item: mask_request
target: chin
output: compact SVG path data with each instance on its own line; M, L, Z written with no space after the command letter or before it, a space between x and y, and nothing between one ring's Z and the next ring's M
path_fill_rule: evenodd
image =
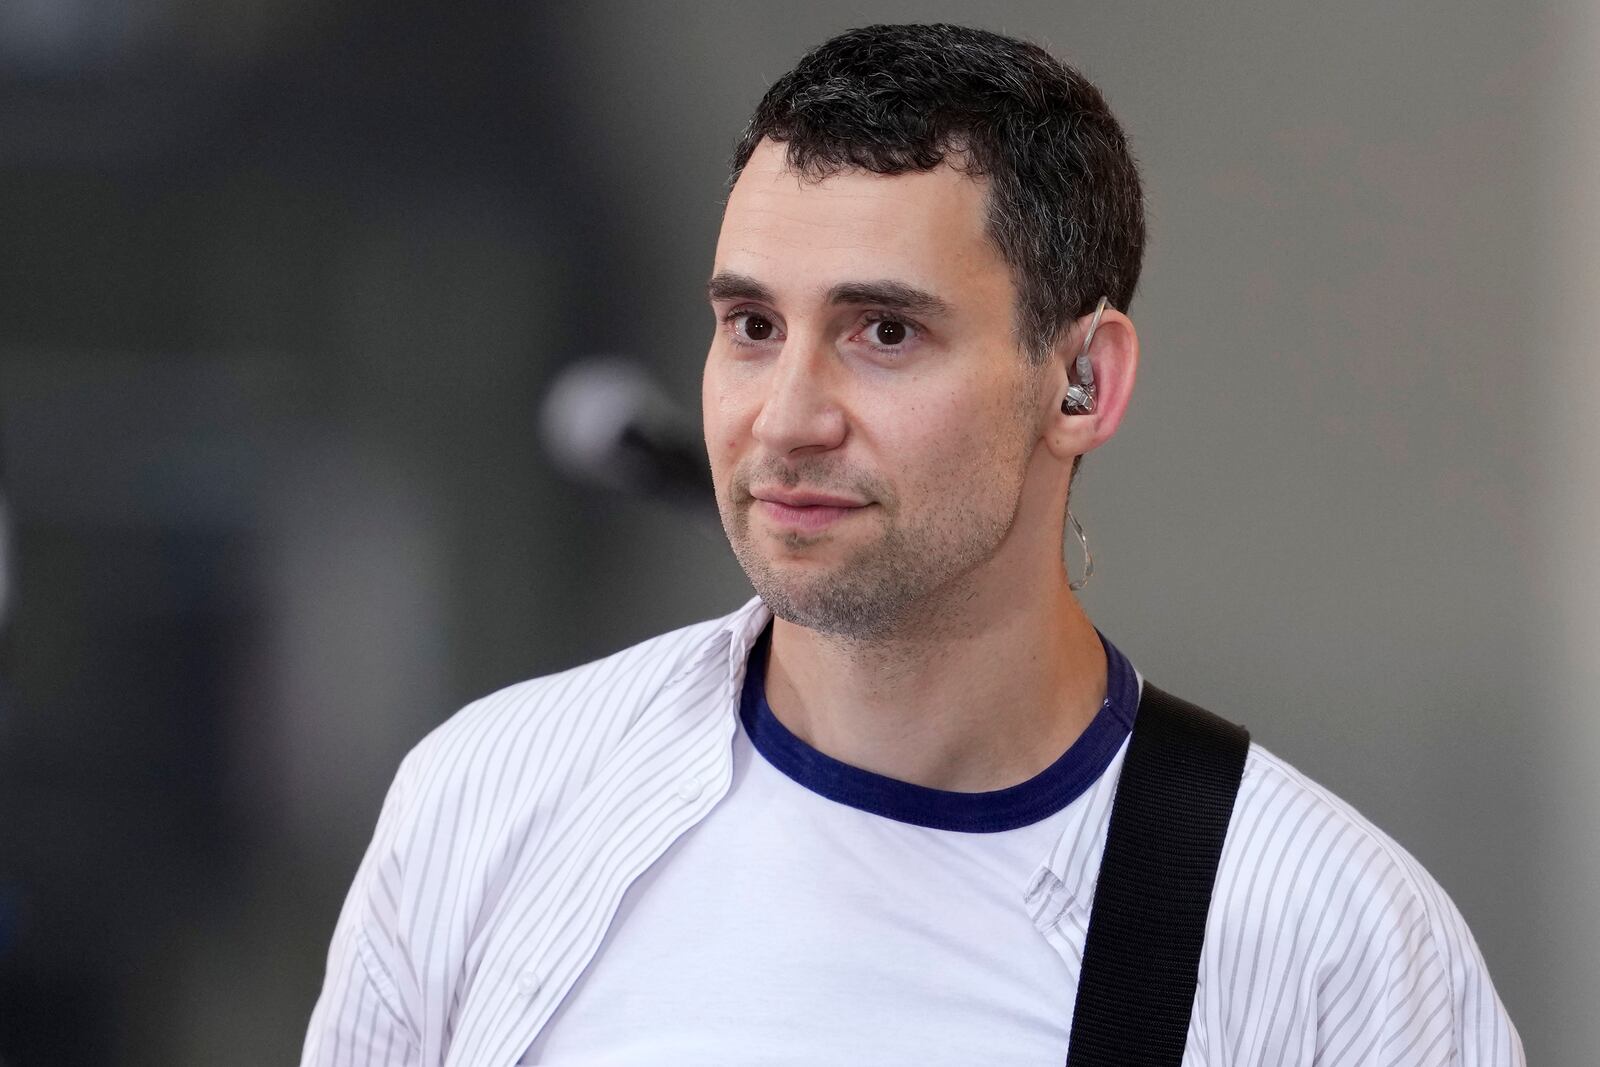
M763 566L745 569L756 592L778 619L819 633L861 640L885 637L899 630L908 615L908 588L885 588L879 583L860 580L865 576L844 574L833 568L774 566L764 559Z

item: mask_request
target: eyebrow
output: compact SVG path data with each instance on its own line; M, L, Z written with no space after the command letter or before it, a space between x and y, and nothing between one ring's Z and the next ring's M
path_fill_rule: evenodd
M723 271L714 274L707 284L708 299L712 301L751 300L767 303L776 303L769 289L752 277L732 272Z
M842 282L832 287L827 294L829 302L836 305L868 305L925 316L947 315L951 307L946 302L931 292L898 281L878 280ZM710 301L751 300L772 304L776 302L771 290L753 277L724 270L715 274L707 284L707 293Z

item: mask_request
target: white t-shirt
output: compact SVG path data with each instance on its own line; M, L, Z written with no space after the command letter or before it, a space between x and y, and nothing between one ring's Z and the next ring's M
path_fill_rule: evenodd
M597 954L522 1061L550 1065L646 1064L872 1063L1054 1065L1065 1062L1075 975L1045 936L1023 891L1063 832L1070 806L1102 774L1127 737L1137 700L1138 680L1124 658L1108 645L1108 698L1083 736L1049 768L1017 787L988 793L954 793L911 785L845 765L809 747L775 719L762 693L765 641L752 654L736 741L730 795L630 886Z
M330 944L327 976L307 1031L305 1067L467 1067L514 1062L742 1063L907 1062L933 1043L957 1048L975 1005L990 1015L981 1062L1023 1062L1051 1024L1066 1035L1123 752L1116 715L1096 718L1115 750L1090 786L1055 814L989 794L984 835L962 821L920 827L858 806L922 795L846 770L810 782L807 771L834 766L752 719L755 751L800 757L802 766L759 791L757 772L787 766L736 744L747 663L772 615L758 599L729 615L658 636L600 661L507 688L462 709L402 761ZM1185 1067L1521 1067L1522 1047L1464 920L1437 882L1405 851L1347 804L1259 745L1251 745L1218 868L1183 1061ZM1004 901L1018 899L1061 970L1022 938ZM1007 888L1035 827L1045 846L1032 876ZM1098 761L1075 744L1058 769L1070 780L1091 772ZM928 805L899 805L900 816L930 816ZM838 826L816 812L850 810Z

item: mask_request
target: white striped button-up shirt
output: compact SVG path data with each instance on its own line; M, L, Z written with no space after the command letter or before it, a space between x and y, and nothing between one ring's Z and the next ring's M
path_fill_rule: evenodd
M302 1062L309 1067L384 1064L511 1067L528 1048L593 957L630 883L727 794L745 658L771 616L757 599L726 618L668 633L592 664L509 688L470 705L428 736L402 763L335 929L324 988L311 1019ZM1184 1061L1185 1065L1521 1065L1522 1048L1464 922L1447 896L1415 860L1341 801L1258 746L1252 746L1220 863ZM1074 803L1063 833L1020 894L1038 930L1076 981L1121 753ZM741 1062L780 1062L789 1049L752 1050Z

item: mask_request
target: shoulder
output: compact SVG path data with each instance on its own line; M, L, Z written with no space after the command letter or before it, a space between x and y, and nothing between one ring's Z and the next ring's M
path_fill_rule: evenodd
M328 978L319 1012L334 1020L346 1002L365 1004L363 991L377 997L413 1042L437 1041L446 1032L481 932L515 877L537 878L538 846L560 813L607 765L607 758L662 705L656 698L679 679L674 707L686 708L727 685L736 644L763 620L755 601L729 616L680 628L587 664L505 688L464 707L417 744L401 763L341 913L330 950Z
M710 654L724 647L716 638L739 613L722 618L700 621L654 637L591 662L505 687L466 705L428 734L406 758L406 770L410 775L423 776L468 763L493 748L527 738L566 738L578 744L601 743L614 729L631 727L659 689L676 676L697 667L710 667Z
M493 906L495 890L536 846L553 819L607 766L607 758L661 706L656 699L673 681L693 674L695 683L675 687L685 701L709 697L727 683L732 643L753 612L753 603L724 618L696 623L650 639L590 663L510 686L467 705L428 734L402 761L383 807L356 891L367 890L366 923L396 943L434 939L435 902L446 900L471 916Z
M1265 748L1252 742L1231 821L1224 856L1225 865L1262 869L1261 864L1287 861L1292 869L1305 861L1326 861L1325 866L1347 870L1352 859L1359 857L1365 883L1413 884L1419 868L1401 847L1341 798Z
M1444 889L1409 852L1338 796L1269 751L1252 744L1217 874L1206 951L1220 1024L1245 1062L1245 1050L1315 1046L1322 1062L1388 1062L1377 1050L1411 1048L1415 1063L1511 1063L1515 1034L1498 1000L1470 931Z
M606 764L607 759L659 705L655 698L674 680L688 674L704 675L705 685L678 687L682 691L709 693L727 678L728 633L749 607L728 617L696 623L655 637L595 661L504 688L467 705L428 734L402 761L385 803L373 844L397 878L414 876L466 882L494 881L502 865L515 862L557 812L567 806ZM436 885L423 895L457 892Z
M1411 854L1342 799L1263 747L1252 744L1228 833L1218 876L1217 890L1222 899L1253 914L1261 903L1302 904L1310 915L1319 915L1331 905L1337 909L1324 925L1335 925L1394 910L1436 920L1448 897Z

